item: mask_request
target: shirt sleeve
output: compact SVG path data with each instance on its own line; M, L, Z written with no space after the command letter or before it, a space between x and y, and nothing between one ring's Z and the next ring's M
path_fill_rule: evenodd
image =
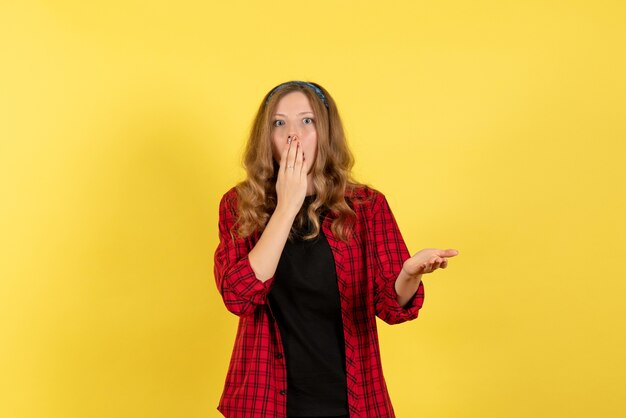
M404 308L398 303L395 288L395 282L403 266L404 261L411 257L386 198L379 191L373 204L371 223L371 239L370 246L373 259L374 285L374 299L376 315L388 324L396 324L417 318L424 301L424 289L423 282L420 282L418 290Z
M265 304L269 291L274 280L274 276L264 282L258 279L251 267L248 257L250 248L249 240L239 237L234 231L232 238L230 232L237 219L236 206L236 194L228 193L222 197L219 207L219 243L214 256L214 273L217 287L228 310L238 316L251 315L259 305Z

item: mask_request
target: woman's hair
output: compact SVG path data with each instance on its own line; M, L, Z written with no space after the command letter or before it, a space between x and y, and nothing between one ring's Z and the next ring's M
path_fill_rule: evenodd
M257 231L262 233L277 205L276 184L279 165L273 158L272 147L272 117L281 98L294 91L299 91L307 96L316 118L317 142L317 154L312 171L313 184L317 195L308 208L304 204L296 217L289 236L291 241L296 230L301 230L308 222L312 226L309 234L304 235L303 239L310 239L319 235L320 229L319 214L326 209L338 216L333 220L331 228L334 235L346 243L352 233L356 216L350 200L346 201L345 196L351 197L355 188L363 185L353 180L351 172L354 160L347 144L341 120L334 100L324 88L315 83L289 82L278 86L268 92L262 101L253 123L243 158L243 165L247 173L247 178L236 186L238 199L238 218L234 228L240 237L246 237ZM326 103L321 100L325 95Z

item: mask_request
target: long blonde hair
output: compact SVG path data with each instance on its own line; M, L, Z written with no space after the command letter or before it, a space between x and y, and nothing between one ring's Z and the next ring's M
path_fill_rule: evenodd
M247 143L242 162L248 177L236 186L238 201L238 218L234 228L241 237L246 237L257 231L262 233L277 205L277 197L275 188L279 165L273 158L272 147L272 116L280 99L291 92L299 91L305 94L311 105L316 118L317 140L317 156L314 163L312 176L316 197L308 207L303 206L294 221L289 239L293 238L296 229L301 229L308 221L312 226L311 232L302 238L309 239L318 237L321 226L319 220L320 213L326 209L338 217L332 221L331 229L333 234L344 242L348 242L357 215L351 206L352 200L345 197L351 197L356 187L365 186L353 180L351 172L354 162L353 156L347 145L343 127L335 102L328 92L318 84L312 83L325 95L326 105L314 91L301 82L282 84L280 89L273 88L265 96L256 114Z

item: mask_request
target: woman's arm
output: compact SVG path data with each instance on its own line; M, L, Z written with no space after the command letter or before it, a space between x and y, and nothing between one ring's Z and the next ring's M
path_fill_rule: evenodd
M291 139L287 142L282 153L276 188L278 200L276 208L259 239L249 251L245 239L231 236L231 232L237 218L236 198L235 194L224 196L220 204L220 215L219 228L220 242L215 254L214 270L217 286L228 310L240 316L252 313L257 305L265 303L276 269L293 222L303 203L307 185L307 165L304 161L303 154L297 138L293 147Z
M411 256L397 224L394 216L384 195L377 191L371 210L366 217L368 228L367 253L372 262L372 276L375 312L378 317L389 324L397 324L417 318L424 301L424 284L420 281L409 281L405 275L411 271L403 272L403 264Z
M397 298L398 304L404 308L415 294L421 282L422 275L421 274L415 277L412 277L406 273L403 268L395 282L395 289L397 294Z
M277 207L261 236L253 248L249 253L248 258L251 266L256 276L260 281L264 282L274 276L283 250L293 223L295 217L287 211L280 209Z
M222 197L219 207L219 242L214 257L214 273L217 287L228 310L238 316L244 316L252 314L258 305L265 303L267 295L271 287L271 281L262 282L257 279L255 273L251 267L248 257L250 250L249 240L232 233L235 224L237 220L237 201L236 190L233 188Z
M302 148L299 140L296 136L288 138L283 148L276 185L277 201L277 206L257 243L250 252L248 258L257 278L263 282L274 276L283 250L293 223L303 203L307 189L307 178L308 166L304 159Z

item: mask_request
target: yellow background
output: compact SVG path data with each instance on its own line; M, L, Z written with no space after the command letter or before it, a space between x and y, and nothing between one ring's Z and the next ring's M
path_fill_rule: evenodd
M314 80L327 88L338 103L356 159L355 176L385 193L412 254L425 247L460 249L448 268L424 277L426 300L418 320L393 327L379 322L384 369L397 417L626 417L625 313L626 207L625 189L626 5L623 1L466 1L336 2L84 1L5 1L0 5L0 418L215 417L238 320L223 307L213 279L213 253L217 244L218 203L222 194L244 176L239 162L251 121L263 95L274 85L290 79Z

